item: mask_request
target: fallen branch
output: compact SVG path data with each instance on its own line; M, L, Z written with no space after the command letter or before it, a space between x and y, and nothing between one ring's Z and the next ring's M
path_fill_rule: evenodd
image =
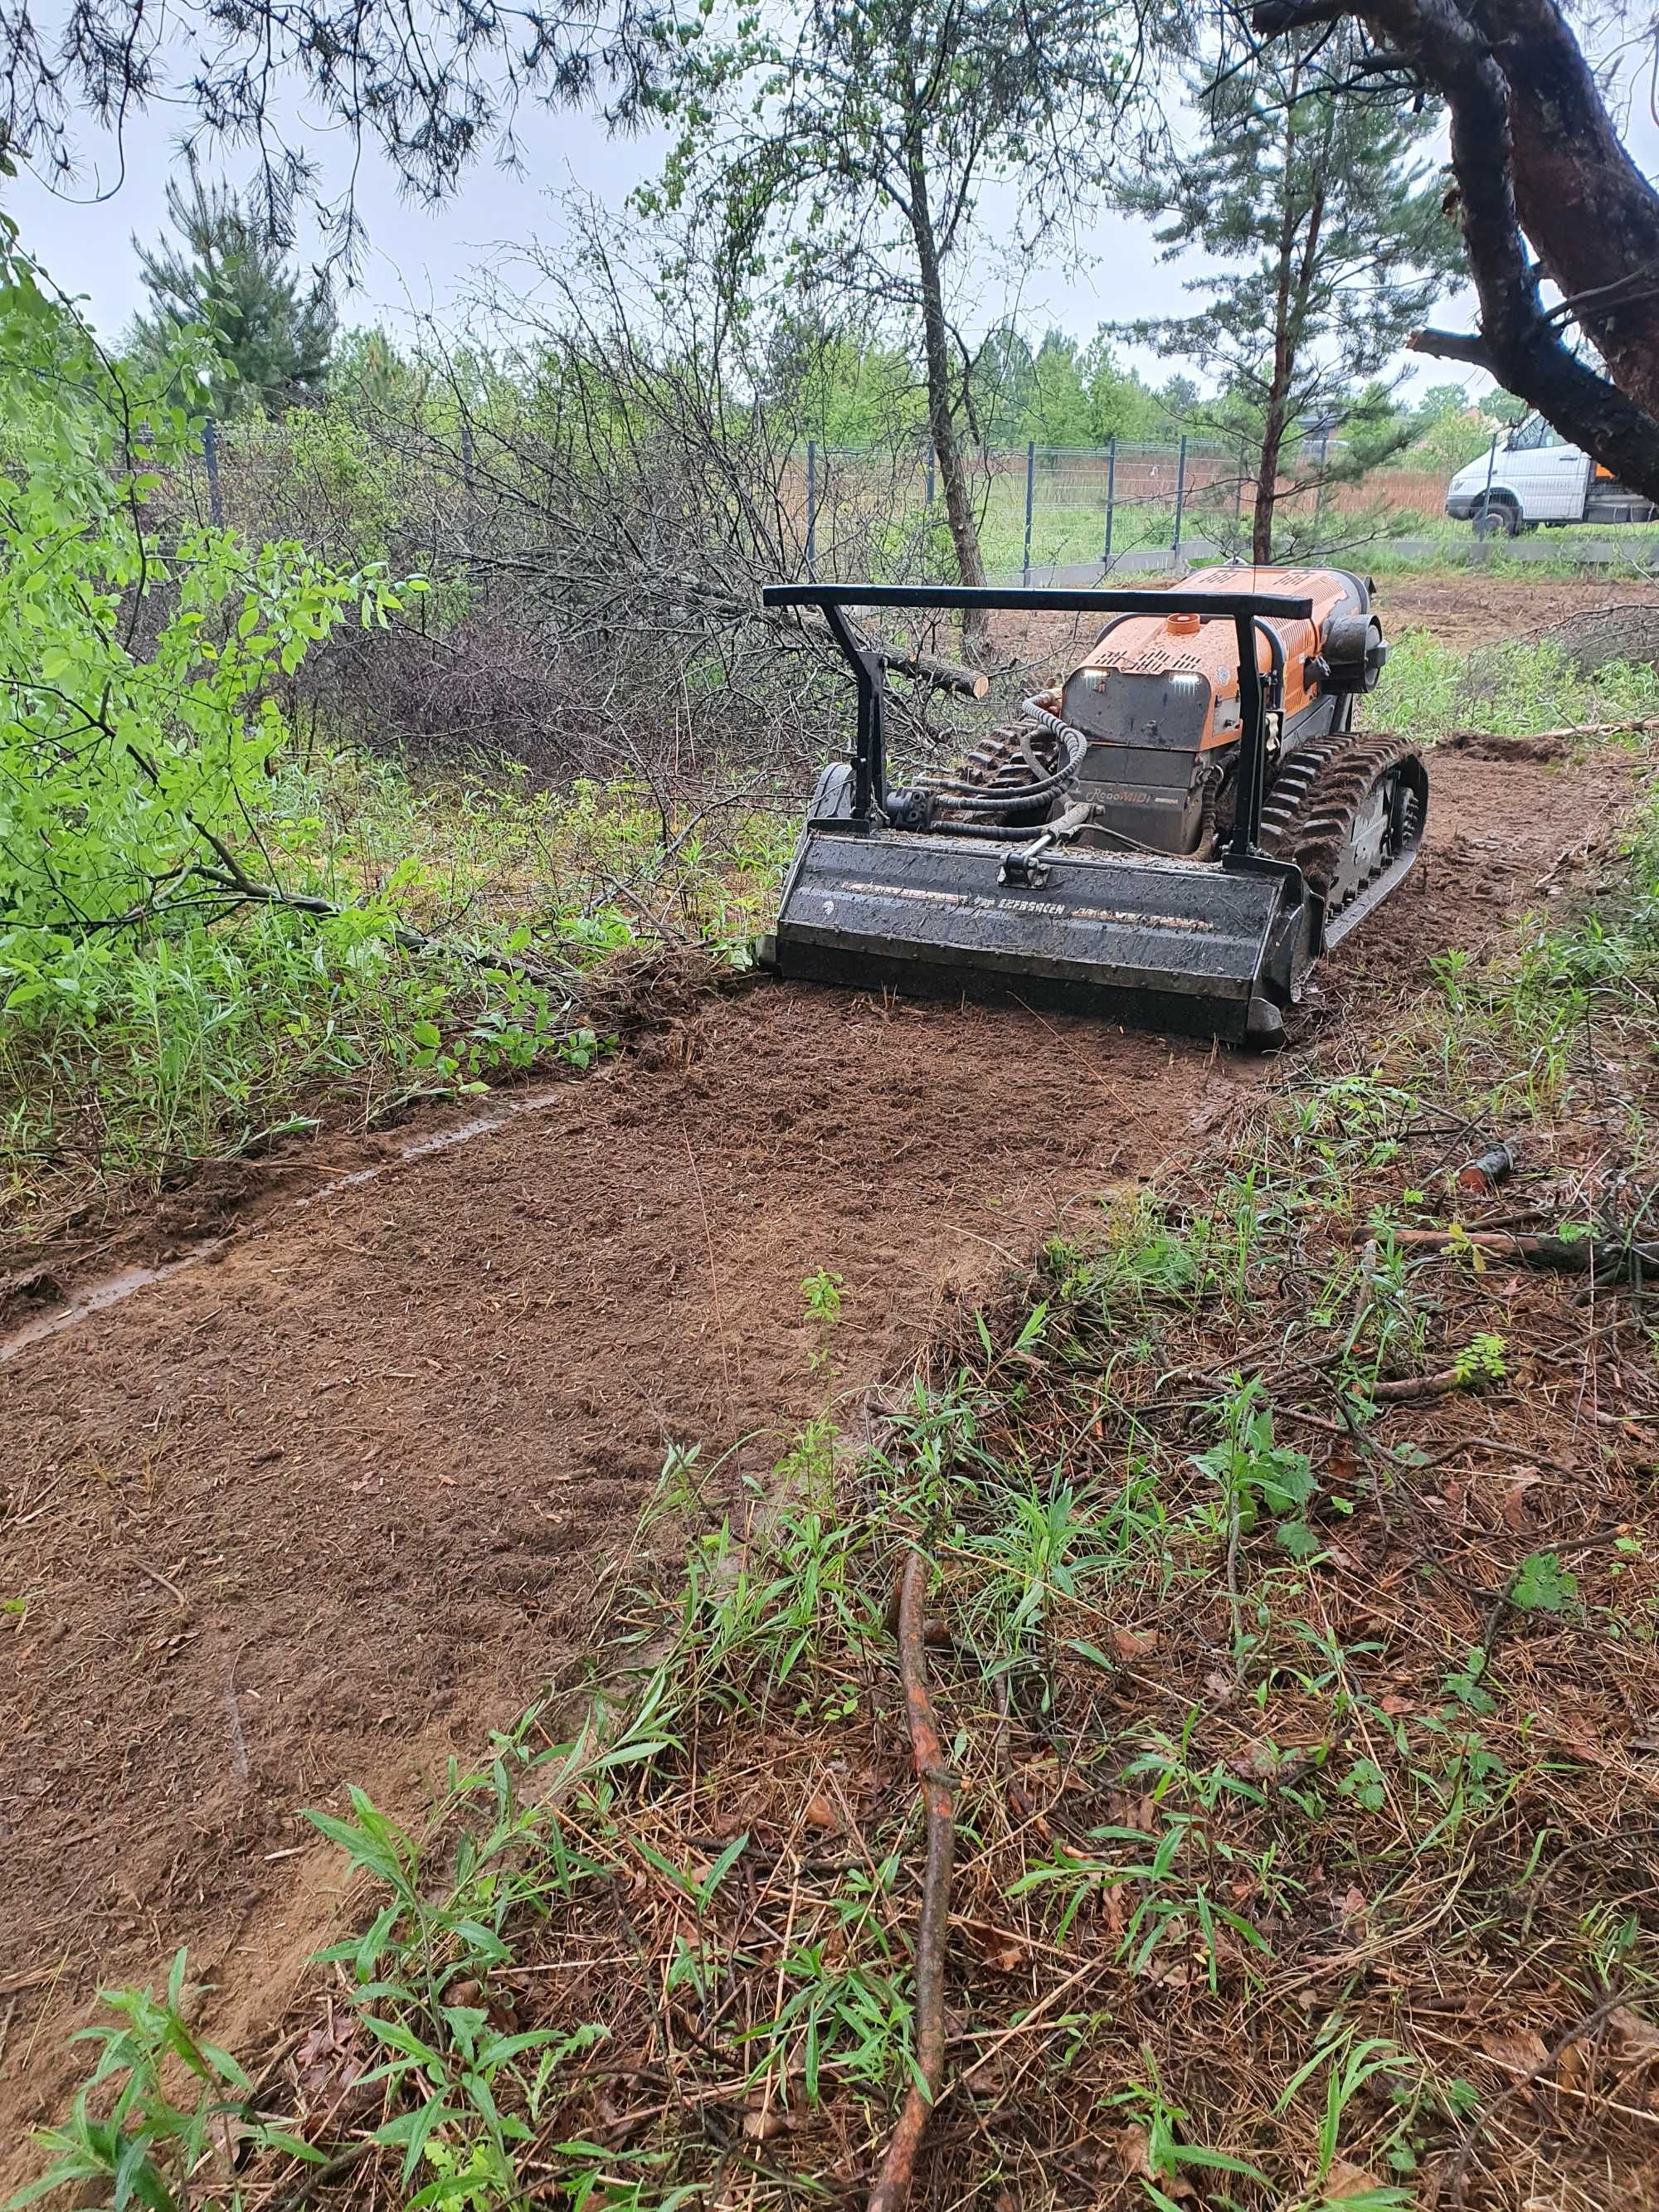
M1576 1237L1489 1231L1474 1231L1395 1229L1391 1232L1396 1246L1431 1254L1471 1250L1534 1268L1592 1275L1599 1281L1640 1280L1648 1277L1659 1278L1659 1243L1611 1242L1587 1236Z
M1485 1149L1459 1170L1455 1180L1459 1188L1483 1193L1493 1188L1513 1174L1516 1164L1514 1152L1507 1142L1500 1141Z
M231 913L243 904L266 905L323 918L339 918L348 910L317 895L289 892L279 885L251 878L229 845L187 809L182 810L183 819L215 855L220 865L216 871L198 861L173 873L202 883L228 901ZM442 951L477 966L499 968L517 974L534 985L558 988L565 980L540 964L506 952L479 953L441 941L407 924L393 924L390 934L401 949L422 952ZM154 763L137 747L128 744L125 752L154 787L160 788L160 775ZM576 1001L567 995L562 1012L572 1012ZM142 909L137 908L123 921L136 918Z
M1365 1389L1364 1395L1376 1404L1398 1403L1441 1396L1468 1387L1466 1379L1455 1369L1448 1369L1430 1375L1373 1382Z
M925 1654L925 1604L929 1561L918 1547L909 1554L901 1586L897 1639L913 1757L926 1814L927 1855L915 1954L916 2061L921 2080L912 2083L867 2201L867 2212L898 2212L909 2191L916 2154L943 2081L945 2051L944 1976L954 1840L953 1817L954 1782L945 1759L931 1702Z
M1659 731L1659 717L1645 716L1579 725L1565 726L1534 734L1534 741L1564 743L1579 739L1633 734L1650 734Z
M227 864L223 872L198 865L191 871L195 878L220 891L233 904L266 905L325 919L339 918L350 910L313 894L294 893L249 877L224 847L205 832ZM540 963L501 951L479 951L442 940L405 923L395 923L388 933L402 950L422 953L441 952L480 968L499 968L539 987L562 989L566 979ZM562 1011L569 1012L576 1001L567 996Z
M952 691L977 701L986 698L989 690L989 678L986 673L918 653L903 653L884 651L879 655L884 668L939 689Z

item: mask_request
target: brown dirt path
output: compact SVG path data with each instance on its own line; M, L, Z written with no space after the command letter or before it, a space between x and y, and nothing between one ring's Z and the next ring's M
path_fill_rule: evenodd
M809 1374L799 1285L820 1266L846 1279L836 1356L849 1401L927 1341L945 1305L980 1291L1063 1215L1190 1145L1246 1089L1295 1067L1013 1010L886 1005L874 999L769 985L708 1001L678 1031L572 1086L556 1109L251 1229L225 1251L0 1366L0 1595L27 1596L0 1674L0 2014L12 2040L1 2099L9 2143L58 2089L61 2036L102 1982L155 1975L181 1941L204 1975L232 1967L250 2027L273 2015L307 1949L325 1934L337 1875L299 1817L356 1780L391 1803L413 1808L450 1744L471 1752L582 1641L600 1612L670 1443L697 1443L718 1483L766 1473L823 1387ZM1607 756L1577 769L1441 761L1428 854L1401 896L1344 947L1310 1025L1418 986L1440 945L1480 943L1629 787L1625 768Z

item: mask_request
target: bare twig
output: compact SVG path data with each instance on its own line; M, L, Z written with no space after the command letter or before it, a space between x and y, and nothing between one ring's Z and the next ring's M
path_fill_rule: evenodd
M989 690L989 677L982 672L946 662L920 653L884 652L880 655L883 667L938 688L955 692L977 701L986 698Z
M867 2201L867 2212L898 2212L909 2191L916 2154L943 2081L945 2051L944 1979L954 1837L954 1785L932 1708L925 1653L925 1604L929 1562L920 1548L912 1548L901 1584L898 1644L913 1755L926 1812L927 1858L915 1954L916 2060L922 2081L912 2084Z
M1482 2131L1489 2127L1497 2109L1533 2085L1554 2067L1567 2049L1595 2030L1624 2001L1625 1990L1615 1988L1602 2001L1559 2039L1539 2063L1509 2083L1466 2124L1446 2182L1446 2200L1454 2209L1463 2203L1468 2170Z
M1637 1275L1659 1273L1659 1244L1618 1242L1589 1237L1567 1237L1511 1232L1395 1229L1392 1232L1394 1242L1400 1247L1430 1253L1455 1252L1468 1249L1510 1260L1522 1267L1592 1275L1601 1282L1636 1279Z

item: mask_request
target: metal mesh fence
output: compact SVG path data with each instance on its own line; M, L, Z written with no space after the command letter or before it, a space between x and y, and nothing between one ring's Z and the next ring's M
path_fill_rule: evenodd
M1210 441L1183 440L1168 444L1114 442L1099 449L1029 447L978 451L971 457L972 495L987 573L994 580L1053 577L1073 570L1148 567L1212 553L1249 550L1256 493L1249 452ZM877 454L812 446L801 459L799 491L811 564L823 576L838 574L837 549L842 543L868 544L872 522L884 524L895 561L941 577L953 573L938 474L927 452ZM1375 471L1356 483L1340 478L1345 448L1334 440L1322 448L1297 453L1279 480L1274 529L1296 552L1438 526L1448 471L1401 468Z

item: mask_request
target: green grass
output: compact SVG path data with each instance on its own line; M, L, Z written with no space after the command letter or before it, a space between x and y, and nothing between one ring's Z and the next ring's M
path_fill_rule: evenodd
M1280 509L1279 559L1326 559L1389 574L1429 574L1438 568L1532 580L1599 574L1644 576L1659 543L1659 523L1561 528L1526 534L1522 553L1503 538L1478 538L1471 526L1436 513L1369 506L1363 483L1348 508L1331 501L1320 511L1308 495ZM1030 558L1033 570L1099 562L1105 550L1106 468L1104 455L1039 458L1032 488ZM878 535L900 566L942 579L956 573L939 504L930 516L916 486L904 504L885 473L872 477L868 495L879 501ZM982 561L993 580L1018 580L1025 560L1025 477L1021 466L975 483ZM1139 465L1126 464L1113 510L1111 546L1114 561L1128 553L1174 552L1174 455L1161 459L1169 482L1153 494L1133 496ZM1195 541L1248 545L1249 502L1241 507L1231 482L1194 489L1182 504L1182 538L1184 557L1200 565L1217 556L1193 552ZM876 519L853 477L840 486L847 513L839 525L834 506L820 512L818 573L836 574L837 526L862 546ZM1615 546L1617 560L1589 559L1583 549L1591 544ZM1416 541L1409 551L1393 541Z
M1588 679L1575 667L1567 651L1548 641L1513 641L1467 656L1422 630L1412 630L1395 639L1378 689L1364 703L1364 719L1370 726L1401 729L1428 739L1465 726L1503 735L1525 736L1566 726L1638 719L1659 714L1659 672L1644 664L1609 663Z
M538 1066L584 1065L604 1043L584 1012L591 969L608 954L672 942L705 945L714 958L736 960L768 909L793 826L781 817L748 811L699 821L690 801L661 809L644 786L579 784L557 794L493 766L419 776L386 759L346 750L286 770L259 830L263 857L277 882L343 909L325 920L291 908L253 905L210 922L181 915L161 927L106 933L95 941L74 993L55 992L12 1010L0 1032L0 1216L14 1235L35 1234L101 1189L155 1186L196 1161L246 1152L280 1132L319 1122L366 1128L424 1098L479 1090Z

